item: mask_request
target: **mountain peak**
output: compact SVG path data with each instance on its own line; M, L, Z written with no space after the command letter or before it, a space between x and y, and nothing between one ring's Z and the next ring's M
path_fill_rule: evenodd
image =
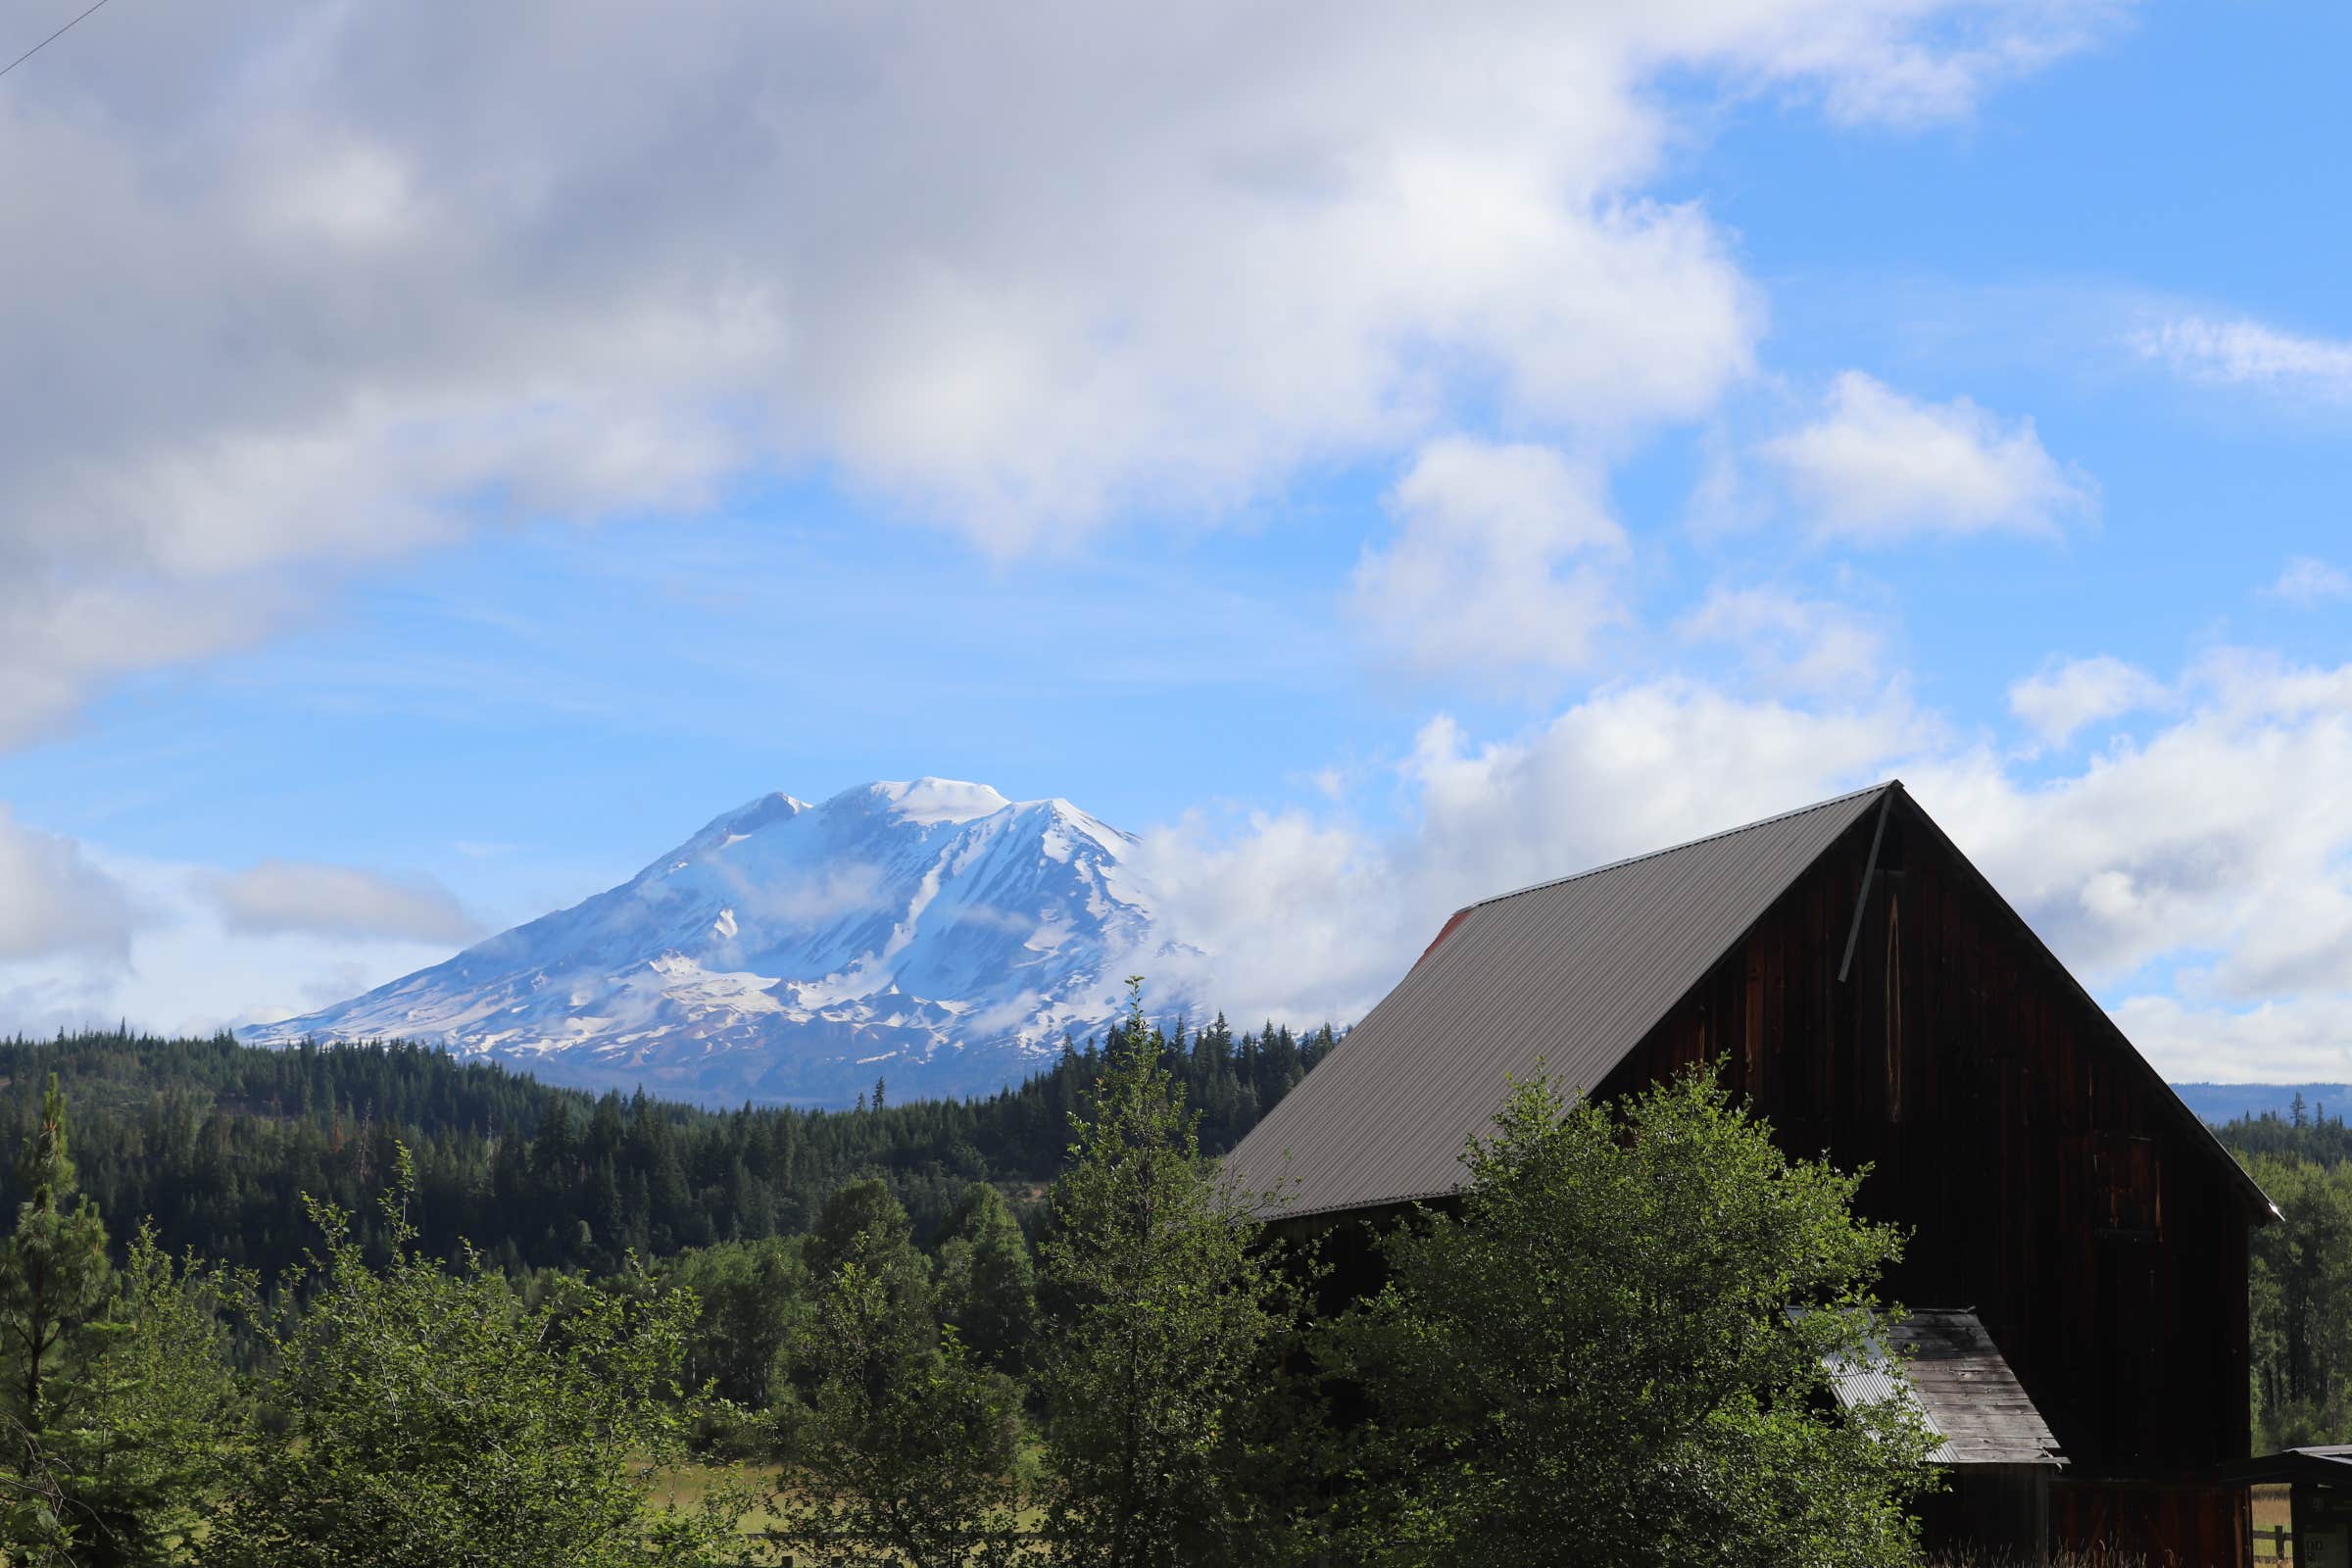
M894 1090L909 1094L987 1093L1017 1080L1053 1054L1065 1031L1083 1034L1118 1016L1131 955L1149 948L1155 919L1151 891L1125 862L1136 841L1059 798L1016 803L985 784L927 777L857 785L813 808L779 792L728 810L628 882L483 942L443 962L323 1010L244 1031L253 1040L411 1038L519 1062L553 1080L592 1087L640 1085L706 1100L848 1103L886 1070Z
M1015 804L990 785L929 776L909 781L879 781L846 792L844 797L865 795L901 819L922 824L968 822L1006 808Z

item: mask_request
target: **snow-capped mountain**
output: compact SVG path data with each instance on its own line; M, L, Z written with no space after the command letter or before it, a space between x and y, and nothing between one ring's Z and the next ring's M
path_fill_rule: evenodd
M1082 1035L1121 1011L1124 963L1150 941L1153 915L1146 891L1121 861L1135 840L1060 800L1013 803L988 786L927 778L857 787L815 806L776 793L722 815L626 883L481 943L443 962L323 1010L243 1031L249 1041L406 1038L509 1059L550 1081L628 1087L693 1100L844 1103L884 1077L894 1098L962 1094L1013 1083L1057 1051L1065 1029Z

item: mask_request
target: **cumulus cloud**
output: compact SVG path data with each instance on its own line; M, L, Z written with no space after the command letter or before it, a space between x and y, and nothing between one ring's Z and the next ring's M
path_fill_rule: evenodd
M2222 319L2192 315L2177 318L2136 333L2131 342L2143 357L2163 364L2187 379L2213 385L2251 387L2336 403L2352 397L2352 342L2290 333L2248 318Z
M71 955L118 965L125 959L138 912L130 892L114 876L97 864L77 842L20 824L5 803L0 803L0 961L50 958ZM34 1011L54 1011L54 1004L45 1004Z
M2113 32L2131 14L2130 2L2035 6L2034 0L2016 0L2010 4L1956 10L1934 17L1904 6L1853 7L1819 13L1782 34L1771 59L1783 74L1826 73L1825 106L1835 120L1909 126L1967 115L1988 83L2037 70Z
M2352 576L2333 564L2309 556L2298 556L2290 560L2269 591L2271 596L2298 608L2310 608L2326 602L2352 597Z
M1197 816L1146 836L1142 859L1163 888L1170 932L1205 951L1177 980L1237 1012L1306 1020L1360 1017L1460 905L1897 775L2087 985L2113 995L2126 1024L2148 1023L2163 1068L2179 1077L2304 1077L2336 998L2352 998L2352 666L2311 667L2231 652L2201 661L2172 685L2177 705L2155 730L2053 773L1962 737L1892 690L1864 703L1754 701L1690 681L1657 682L1597 695L1526 735L1475 744L1448 721L1432 723L1394 773L1404 800L1401 821L1330 808L1225 821Z
M1378 1000L1452 910L1471 901L1694 836L1873 780L1888 756L1931 735L1935 727L1899 705L1826 710L1735 698L1703 685L1677 681L1631 688L1581 702L1527 736L1477 744L1446 718L1427 724L1396 773L1408 798L1408 823L1384 831L1339 813L1284 812L1228 823L1198 815L1144 837L1138 863L1158 889L1168 930L1203 956L1143 958L1154 977L1187 984L1240 1015L1352 1020Z
M2081 660L2056 661L2011 686L2008 696L2009 709L2046 744L2063 746L2085 725L2164 703L2169 695L2163 683L2140 669L2109 655Z
M1575 667L1590 659L1595 632L1624 616L1616 596L1613 567L1628 554L1627 534L1607 511L1603 479L1593 468L1573 464L1554 449L1530 445L1496 445L1456 438L1429 443L1387 499L1397 529L1387 544L1367 552L1354 576L1353 598L1359 629L1373 642L1424 668L1539 666Z
M1391 452L1424 439L1464 396L1526 434L1624 430L1699 414L1750 367L1763 311L1712 219L1647 189L1681 126L1656 75L1814 98L1838 120L1908 122L1965 115L1986 88L2085 41L2114 7L2103 0L1752 0L1637 6L1030 8L779 7L712 0L648 11L523 0L485 32L448 7L289 9L271 0L227 0L111 26L103 15L13 78L0 110L0 172L17 219L1 323L0 550L0 622L20 674L0 692L0 744L40 731L120 674L265 636L345 574L496 517L696 508L741 471L806 463L1001 550L1083 528L1127 506L1207 513L1268 492L1300 465ZM81 597L119 612L67 617L55 608Z
M230 932L249 935L310 934L361 940L459 944L479 934L478 927L452 893L431 879L418 876L396 878L353 867L271 858L239 871L214 875L207 889L223 924Z
M1890 675L1885 664L1886 634L1873 617L1846 606L1765 587L1717 587L1694 609L1679 619L1674 630L1685 643L1726 645L1737 651L1749 669L1767 688L1783 692L1852 695L1886 684Z
M2007 421L1963 397L1940 405L1910 400L1865 373L1847 370L1836 379L1818 420L1763 444L1762 455L1778 469L1819 537L1879 546L1924 535L2006 533L2052 535L2069 519L2093 514L2096 492L2088 478L2057 463L2044 448L2030 417Z
M2352 1041L2343 1026L2352 992L2239 1007L2201 1005L2169 996L2131 997L2113 1010L2124 1031L2166 1077L2174 1081L2304 1083L2352 1081Z

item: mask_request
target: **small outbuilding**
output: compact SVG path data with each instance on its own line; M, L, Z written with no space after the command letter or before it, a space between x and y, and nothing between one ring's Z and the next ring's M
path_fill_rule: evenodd
M1969 1544L1987 1559L2024 1567L2046 1562L2050 1531L2050 1483L2066 1463L2055 1438L1974 1313L1962 1310L1912 1309L1897 1323L1880 1328L1871 1357L1862 1364L1837 1363L1829 1367L1838 1398L1847 1408L1900 1399L1911 1403L1940 1442L1928 1458L1948 1471L1948 1488L1927 1500L1926 1532L1941 1542Z
M2300 1446L2254 1457L2225 1469L2229 1479L2248 1486L2257 1497L2285 1501L2284 1509L2270 1508L2254 1521L2253 1555L2262 1568L2288 1564L2298 1568L2352 1568L2352 1446Z

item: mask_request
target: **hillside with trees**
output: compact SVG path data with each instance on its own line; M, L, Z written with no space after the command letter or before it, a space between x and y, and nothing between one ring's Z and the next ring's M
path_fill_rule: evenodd
M227 1038L163 1040L121 1032L0 1043L0 1148L18 1148L38 1126L41 1083L55 1072L74 1107L80 1187L108 1216L151 1218L161 1247L273 1275L297 1260L312 1235L304 1196L343 1207L365 1245L384 1246L373 1197L391 1177L397 1147L411 1151L418 1246L447 1258L464 1237L499 1270L615 1270L628 1253L657 1258L696 1248L804 1233L830 1193L858 1177L876 1178L906 1210L923 1246L937 1245L970 1183L994 1183L1025 1200L1054 1176L1069 1139L1068 1117L1102 1066L1102 1042L1073 1043L1028 1082L983 1099L898 1102L878 1079L857 1111L711 1110L652 1099L551 1088L502 1068L408 1045L248 1047ZM1237 1035L1220 1016L1200 1030L1176 1022L1161 1039L1169 1071L1200 1114L1203 1149L1227 1150L1335 1044L1330 1026L1303 1035L1278 1025ZM28 1195L0 1180L0 1201L10 1209Z
M1222 1078L1239 1051L1165 1037L1136 1013L1096 1052L1075 1051L1033 1092L1067 1094L1062 1149L1026 1230L998 1182L967 1178L925 1238L887 1165L810 1196L804 1234L727 1239L612 1267L505 1268L456 1237L428 1235L421 1161L392 1136L365 1213L315 1194L300 1197L299 1262L275 1278L194 1255L176 1259L94 1200L82 1176L84 1113L60 1071L37 1085L9 1177L21 1194L0 1272L0 1562L206 1568L413 1568L416 1563L670 1568L889 1564L925 1568L1183 1568L1341 1560L1401 1568L1542 1561L1871 1568L1911 1561L1929 1434L1905 1403L1846 1415L1827 1394L1825 1363L1866 1353L1877 1277L1902 1237L1851 1213L1856 1176L1789 1158L1703 1074L1600 1107L1523 1084L1491 1137L1470 1149L1467 1200L1394 1233L1389 1287L1357 1303L1319 1302L1314 1244L1275 1238L1262 1200L1224 1181L1187 1081ZM394 1051L299 1058L235 1127L338 1125L348 1106L292 1099L348 1071L441 1139L514 1138L471 1117L578 1109L509 1081ZM118 1041L79 1076L118 1160L139 1156L126 1066L154 1045ZM673 1150L717 1149L745 1119L621 1106L621 1136L658 1115ZM890 1105L861 1112L871 1149L927 1148L917 1107ZM1634 1433L1621 1420L1666 1367L1687 1396ZM988 1116L970 1106L947 1120L983 1161L1010 1154ZM186 1076L226 1088L242 1057L171 1047ZM1638 1191L1658 1214L1654 1227L1588 1223ZM1698 1270L1711 1306L1673 1313ZM1573 1493L1531 1484L1569 1465ZM1498 1359L1494 1315L1519 1325Z

